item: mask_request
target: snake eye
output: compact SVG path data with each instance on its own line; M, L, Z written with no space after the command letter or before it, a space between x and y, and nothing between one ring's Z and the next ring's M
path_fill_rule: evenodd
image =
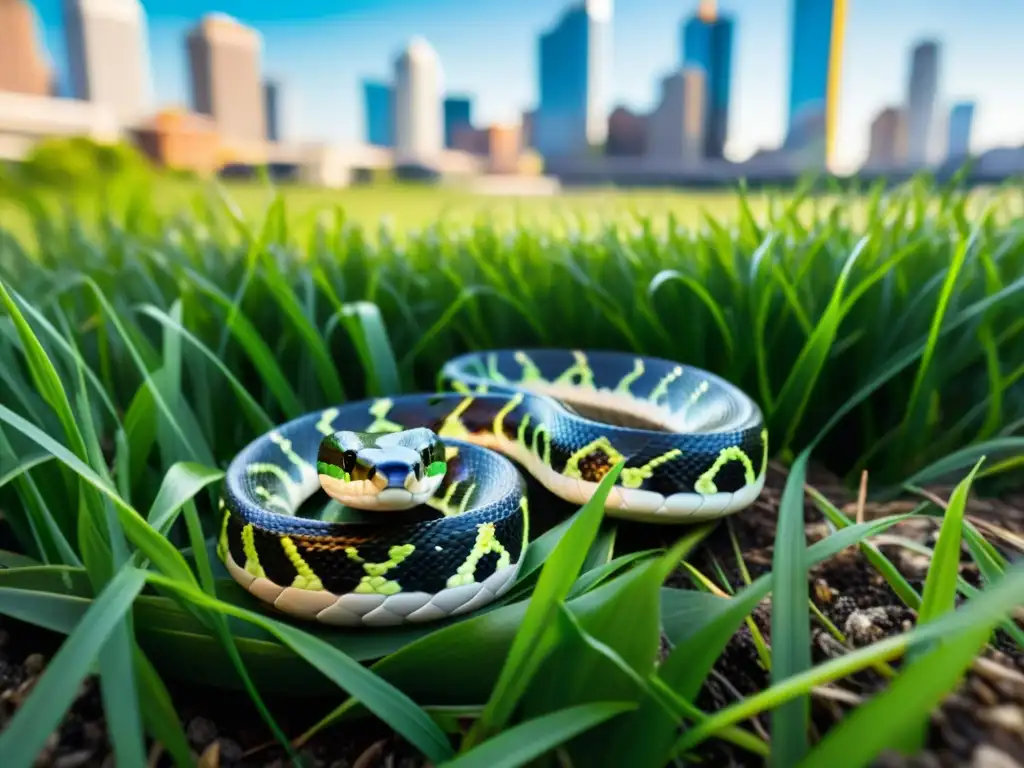
M347 472L351 473L355 467L357 458L355 451L347 450L342 454L343 465L343 469Z

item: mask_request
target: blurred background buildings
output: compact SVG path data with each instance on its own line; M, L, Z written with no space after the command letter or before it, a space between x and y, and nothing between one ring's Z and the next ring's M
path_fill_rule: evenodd
M62 10L70 93L58 97L55 76L38 41L38 20L29 0L0 0L0 157L18 159L37 139L50 135L86 135L101 139L130 138L160 164L204 172L263 163L291 168L309 181L344 184L360 169L414 167L440 173L528 175L542 172L569 180L638 183L726 182L741 177L791 177L808 170L834 170L848 0L787 0L790 16L786 126L778 146L760 150L741 163L725 158L735 106L734 42L742 18L722 11L714 0L701 0L678 25L678 60L660 74L656 102L647 113L610 103L612 0L579 0L566 6L536 38L536 104L522 110L518 124L477 125L473 94L446 92L443 63L429 41L417 35L392 56L390 81L366 79L360 83L363 126L361 143L297 142L284 131L290 104L283 81L264 72L262 37L259 31L225 14L212 12L197 19L180 44L188 72L189 106L153 105L146 13L139 0L63 0ZM948 169L969 159L977 102L963 99L946 108L942 99L943 49L939 39L916 40L908 54L903 103L885 105L864 128L870 141L861 171L866 174L902 174L923 168ZM1006 147L984 153L977 166L997 175L1024 168L1024 147Z

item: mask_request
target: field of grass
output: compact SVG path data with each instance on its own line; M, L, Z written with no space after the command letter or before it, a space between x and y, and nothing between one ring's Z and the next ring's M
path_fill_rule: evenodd
M82 680L97 675L104 741L120 765L142 765L157 742L165 764L190 765L213 739L198 743L188 720L203 701L231 696L215 716L240 718L269 745L249 765L276 754L309 766L372 752L380 732L390 750L434 766L660 766L697 757L711 763L866 766L886 751L970 755L977 738L955 748L928 717L966 677L999 675L1019 686L996 703L1024 714L1024 568L1019 494L1024 487L1024 237L1019 189L968 195L922 182L891 192L829 199L595 194L523 201L518 221L510 203L421 190L271 191L257 186L228 187L226 198L182 185L107 188L106 201L23 190L0 209L0 538L0 615L10 635L38 628L61 637L59 647L0 729L3 766L29 766L77 711ZM541 494L530 505L552 524L533 532L524 571L508 596L483 611L428 627L356 633L300 624L267 612L231 579L215 555L220 481L231 457L252 438L286 419L345 400L431 389L442 362L463 351L526 346L620 349L716 371L756 397L768 420L774 479L760 503L720 524L656 531L603 519L602 495L577 511ZM905 618L853 635L876 607ZM986 739L1019 760L1020 752L993 729ZM377 231L377 218L391 213L393 228ZM552 219L552 204L579 216Z
M343 209L348 219L367 227L375 237L378 224L393 225L397 233L423 229L441 218L454 223L471 224L482 216L499 226L510 227L523 220L544 225L582 215L595 219L620 217L630 207L660 219L671 213L683 224L696 223L703 213L722 219L737 214L736 195L725 192L687 193L652 191L617 192L603 189L571 190L555 196L520 197L476 195L457 187L436 188L384 183L336 190L290 185L285 187L292 224L305 228L335 209ZM219 195L207 186L192 182L164 179L157 181L146 196L147 207L163 215L202 216L211 205L219 205ZM222 187L243 216L258 218L271 200L274 192L258 182L224 182ZM94 219L104 205L96 193L63 195L50 191L38 197L53 215L60 215L63 202L69 196L77 215L87 219ZM19 199L0 200L0 222L24 239L32 234L32 215ZM755 210L764 207L759 199L751 201Z

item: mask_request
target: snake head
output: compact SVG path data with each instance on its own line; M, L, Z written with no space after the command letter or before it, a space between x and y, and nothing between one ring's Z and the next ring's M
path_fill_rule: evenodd
M323 439L319 447L317 466L321 487L331 498L349 507L371 510L403 510L422 504L434 494L440 485L447 469L444 444L434 432L424 427L384 434L349 431L339 431Z

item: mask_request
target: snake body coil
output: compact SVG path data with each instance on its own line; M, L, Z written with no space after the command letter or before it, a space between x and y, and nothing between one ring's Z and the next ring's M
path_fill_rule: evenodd
M750 506L762 491L767 460L767 433L760 408L736 387L710 373L663 360L611 352L543 350L477 352L452 359L438 377L444 393L411 395L354 402L294 419L249 444L229 465L218 552L232 576L253 595L287 614L338 626L369 627L438 620L478 609L504 594L514 582L528 538L528 509L523 480L511 458L554 494L571 503L585 504L606 472L623 459L625 464L605 503L607 516L656 523L688 523L722 516ZM333 490L335 479L353 481L369 460L360 482L368 489L397 473L398 488L408 470L406 499L426 500L409 513L374 507L369 522L341 522L297 516L298 508L323 488L339 499L344 490ZM442 440L444 458L439 453L425 427ZM387 457L408 457L398 470Z

